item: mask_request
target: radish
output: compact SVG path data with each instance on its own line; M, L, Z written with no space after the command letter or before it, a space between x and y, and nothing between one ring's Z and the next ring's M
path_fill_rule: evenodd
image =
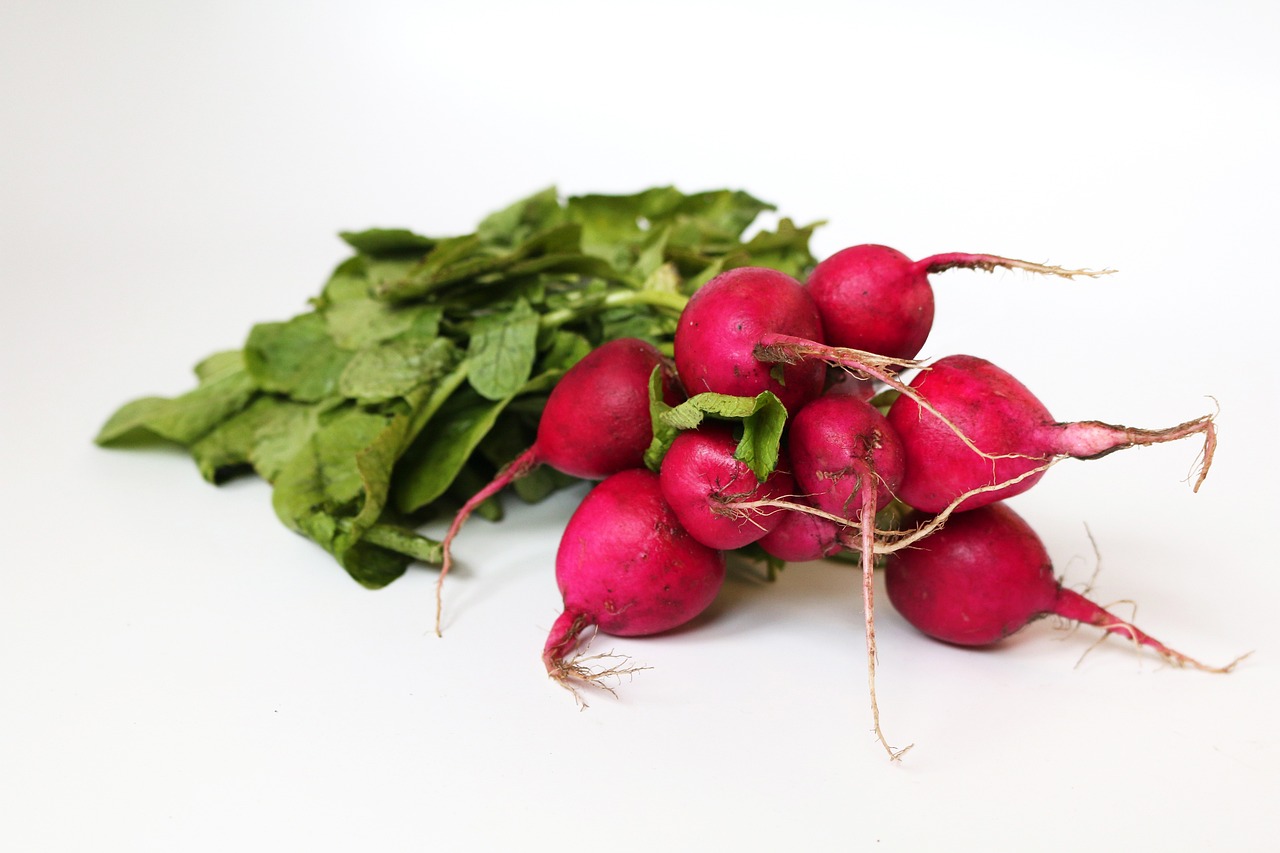
M797 484L812 505L831 513L852 518L861 510L861 494L864 486L875 490L873 515L892 500L903 479L904 457L902 443L884 415L866 401L850 395L826 395L807 404L792 418L789 428L787 446Z
M452 563L451 544L473 509L539 465L546 464L568 475L597 481L620 471L643 466L643 456L652 439L649 393L650 379L655 368L662 367L664 396L674 405L683 396L668 363L652 344L636 338L621 338L602 344L571 367L553 388L541 415L534 444L499 472L495 478L461 507L442 541L442 565L436 588L436 633L440 636L441 588Z
M941 254L914 261L898 251L882 245L866 244L844 249L825 259L814 268L804 285L821 313L827 342L833 345L873 352L900 359L913 359L922 348L931 329L934 316L934 296L927 275L958 267L991 271L997 268L1019 269L1071 278L1077 275L1095 276L1102 274L1085 270L1071 270L990 255L953 253Z
M871 379L861 378L846 370L838 368L829 368L825 389L823 395L835 396L846 395L869 401L875 397L877 390L875 383Z
M782 365L759 362L754 355L763 335L778 333L816 342L824 340L819 312L798 281L784 273L767 268L741 267L719 274L694 293L680 316L674 338L674 356L678 375L691 395L707 391L751 398L767 390L777 395L790 413L821 392L827 371L819 361Z
M663 495L689 533L700 542L716 549L730 550L742 547L761 538L782 520L782 515L765 507L740 508L737 504L780 499L794 494L795 484L784 456L773 471L762 483L746 463L734 457L739 442L728 424L705 423L697 429L683 431L672 442L661 463L660 482Z
M1053 614L1069 620L1090 624L1149 647L1174 664L1215 672L1229 672L1239 659L1223 667L1208 667L1170 648L1076 592L1065 588L1054 577L1052 564L1041 540L1023 519L1002 502L955 515L947 525L913 548L897 551L888 558L885 571L886 590L892 604L907 621L923 633L949 643L966 646L985 646L998 642L1038 618Z
M844 549L843 528L836 522L823 516L797 509L787 509L777 513L778 519L774 527L757 541L760 547L769 555L788 562L807 562L833 556ZM798 498L797 503L808 503Z
M910 383L915 395L901 395L888 410L888 421L902 439L907 470L898 496L911 507L929 513L940 512L962 494L986 487L987 491L967 497L957 508L963 511L1008 498L1030 489L1043 476L1047 461L1067 457L1094 459L1119 449L1170 441L1201 434L1205 442L1200 472L1194 486L1198 490L1209 468L1217 441L1212 416L1206 416L1163 430L1136 429L1094 421L1059 423L1028 389L1008 373L988 361L968 355L954 355L936 361Z
M610 476L593 488L572 515L562 537L556 557L556 577L565 608L552 627L542 654L548 674L569 688L574 683L596 684L619 670L592 671L570 656L587 628L595 626L602 632L617 636L651 635L676 628L702 613L716 597L726 575L723 552L697 542L684 528L663 496L659 476L645 469L631 469Z
M860 551L863 577L863 603L867 649L868 679L875 733L892 759L897 759L909 748L897 750L889 745L881 729L875 690L876 647L875 638L873 582L876 547L875 514L891 501L903 478L903 446L884 415L869 403L852 395L826 395L805 405L791 421L787 443L797 484L816 508L857 522L861 531L857 539L846 543Z

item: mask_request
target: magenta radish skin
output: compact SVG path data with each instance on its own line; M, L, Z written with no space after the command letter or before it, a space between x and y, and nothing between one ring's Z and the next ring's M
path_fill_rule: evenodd
M673 406L684 398L669 364L651 343L631 337L603 343L570 368L554 387L540 417L535 443L498 473L496 477L461 507L442 541L442 568L437 583L437 635L440 631L440 590L452 564L451 545L474 508L543 463L571 476L599 480L617 472L644 466L643 457L652 439L649 397L649 382L654 368L662 367L664 398Z
M736 396L755 396L767 390L776 394L790 413L822 392L827 368L815 359L786 365L762 362L755 357L756 348L766 334L782 334L820 343L824 340L819 312L799 282L780 271L743 266L720 274L696 291L681 314L674 339L674 356L677 372L690 396L707 391Z
M862 487L869 482L876 490L876 511L889 504L899 489L903 480L905 460L902 443L884 415L869 403L854 396L826 395L808 403L792 418L788 433L787 448L797 485L806 499L819 509L838 516L856 520L862 508Z
M933 292L928 280L928 269L919 267L904 254L886 246L868 244L850 247L831 255L816 266L803 285L821 312L828 344L872 352L896 358L913 358L919 353L932 327L935 309Z
M934 322L934 293L928 275L957 267L990 271L999 268L1018 269L1067 277L1101 274L1084 270L1070 270L986 254L950 253L935 255L916 261L896 250L883 245L865 244L843 249L817 264L804 285L820 311L828 344L880 354L895 359L912 359L921 351Z
M729 426L705 422L699 428L682 432L675 438L663 459L660 474L662 494L690 534L704 545L723 550L740 548L761 538L781 521L783 513L775 508L736 508L735 504L782 499L795 494L795 484L783 454L774 472L761 483L745 463L735 458L738 442Z
M1030 525L1005 504L998 503L953 516L944 527L911 548L892 553L887 560L884 577L889 601L907 622L930 637L956 645L981 647L996 643L1043 616L1053 615L1089 624L1151 648L1174 663L1214 671L1231 669L1207 667L1173 650L1078 593L1065 588L1056 580L1048 553Z
M553 388L540 419L533 454L540 462L572 476L596 481L616 472L643 466L643 456L652 438L649 410L649 380L654 368L662 365L665 396L672 405L682 399L674 375L655 346L641 339L625 338L603 343L571 368Z
M699 615L713 602L725 579L724 554L695 540L683 526L663 496L658 475L642 468L613 474L592 489L573 514L564 530L556 558L556 578L565 606L547 638L543 656L549 674L562 675L566 657L574 650L584 629L595 624L604 633L619 636L651 635L679 627Z
M861 378L846 370L838 368L828 368L828 375L823 396L850 396L869 401L875 397L877 390L875 382L869 379Z
M780 517L775 527L757 541L759 546L769 555L788 562L808 562L833 556L845 549L841 539L842 528L830 519L796 510L785 510L778 513ZM799 503L806 503L800 499L794 499Z
M1097 458L1122 448L1170 441L1200 433L1206 442L1199 484L1207 470L1216 441L1212 418L1202 418L1162 430L1141 430L1094 421L1057 422L1042 403L1018 380L989 361L969 355L953 355L939 360L915 377L909 386L937 412L926 411L911 395L901 395L888 410L887 420L900 437L905 453L905 474L898 496L914 509L936 514L970 491L1022 478L1017 482L965 498L956 509L965 511L1003 500L1029 490L1046 472L1037 470L1056 457ZM964 444L956 430L968 437L974 447Z

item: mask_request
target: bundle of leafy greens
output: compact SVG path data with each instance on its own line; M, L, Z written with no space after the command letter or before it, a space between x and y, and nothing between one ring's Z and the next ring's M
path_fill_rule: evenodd
M239 349L216 353L196 365L197 387L175 398L147 397L128 402L110 417L95 439L104 447L176 443L188 449L204 478L215 484L249 471L271 483L274 512L288 527L322 545L360 584L376 589L399 577L411 562L439 563L441 545L414 530L432 517L449 512L532 442L545 396L568 368L602 342L622 337L643 337L669 352L678 314L692 292L722 270L744 265L769 266L802 277L815 262L807 246L816 223L799 228L786 218L744 240L746 230L770 205L743 192L726 190L685 194L669 186L629 195L587 195L563 199L551 188L485 217L472 234L435 238L400 229L374 229L340 235L356 253L339 265L308 311L283 322L257 324ZM540 468L512 485L519 498L535 503L573 480ZM499 519L501 505L491 500L480 512Z

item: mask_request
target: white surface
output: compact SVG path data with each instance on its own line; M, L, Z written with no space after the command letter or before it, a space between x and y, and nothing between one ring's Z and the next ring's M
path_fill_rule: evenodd
M8 850L529 849L537 842L592 849L1188 850L1265 848L1278 785L1275 572L1276 276L1279 123L1276 6L1260 3L828 4L781 4L339 4L7 3L0 11L0 359L4 537L0 546L0 845ZM481 214L553 182L566 192L629 191L669 181L687 189L746 187L799 220L829 219L814 245L824 255L852 242L886 242L916 257L954 249L1121 270L1098 283L954 272L936 278L940 318L926 355L984 354L1025 380L1058 416L1163 426L1220 406L1221 452L1199 495L1183 483L1196 449L1173 445L1060 466L1015 505L1041 532L1069 581L1085 582L1095 567L1086 522L1103 554L1096 596L1140 601L1140 624L1173 646L1212 662L1257 650L1232 676L1173 670L1114 641L1079 659L1095 636L1038 623L998 650L969 653L926 641L881 607L879 697L889 737L917 747L891 766L869 733L856 576L849 567L795 566L773 587L735 578L708 616L675 636L604 643L654 667L582 712L543 675L537 654L559 605L550 567L574 494L470 528L458 545L467 565L448 586L446 638L429 635L433 573L420 569L376 594L357 587L324 554L277 523L261 482L208 487L182 454L99 451L89 439L112 408L135 395L185 391L198 358L241 341L250 324L297 313L344 253L337 230L397 224L431 233L468 231Z

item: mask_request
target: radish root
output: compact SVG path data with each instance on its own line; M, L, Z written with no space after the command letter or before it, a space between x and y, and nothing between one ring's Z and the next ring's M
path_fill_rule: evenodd
M653 668L648 666L633 664L630 657L610 651L601 653L586 654L597 633L593 629L581 642L581 650L567 658L545 656L544 661L550 678L570 692L581 710L590 707L582 695L582 688L589 687L601 690L617 698L617 688L624 676L629 679L637 672Z
M1016 259L984 254L954 253L944 253L925 258L914 263L914 269L922 269L932 274L955 268L975 269L992 272L999 268L1020 270L1072 279L1078 276L1095 278L1116 273L1112 268L1096 271L1085 269L1068 269L1061 266L1040 264Z

